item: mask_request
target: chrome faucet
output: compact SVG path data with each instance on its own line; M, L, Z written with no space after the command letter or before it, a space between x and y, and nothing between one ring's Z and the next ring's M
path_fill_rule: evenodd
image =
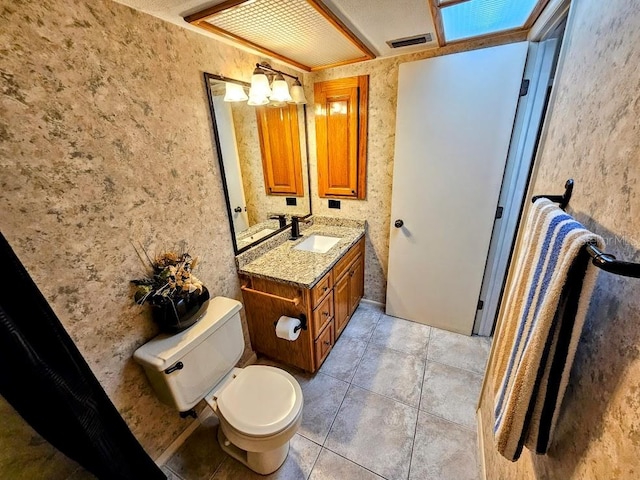
M295 240L303 236L300 232L299 228L299 224L300 222L304 223L308 223L311 221L309 220L305 220L304 218L296 216L292 216L291 219L291 235L290 240Z

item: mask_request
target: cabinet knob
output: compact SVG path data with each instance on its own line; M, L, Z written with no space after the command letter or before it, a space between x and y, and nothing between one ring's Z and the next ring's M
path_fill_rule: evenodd
M324 345L329 346L331 345L331 342L329 341L324 341L324 343L323 341Z
M329 316L329 312L325 311L321 313L323 314L322 315L327 317Z
M325 292L328 290L328 286L324 286L323 289L324 293Z
M399 228L403 227L404 223L402 219L399 219L394 222L394 226L397 228Z

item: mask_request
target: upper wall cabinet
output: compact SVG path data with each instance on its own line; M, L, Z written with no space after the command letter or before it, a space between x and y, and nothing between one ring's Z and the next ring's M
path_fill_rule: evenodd
M369 76L365 75L315 83L314 88L318 184L319 196L326 198L364 199L366 195L366 166L368 87Z
M289 105L284 107L275 108L271 107L258 107L256 111L259 134L266 194L271 195L304 196L298 124L297 105Z

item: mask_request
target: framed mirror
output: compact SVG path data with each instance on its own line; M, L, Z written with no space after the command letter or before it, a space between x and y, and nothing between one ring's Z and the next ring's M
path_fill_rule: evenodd
M291 216L305 217L311 215L311 210L305 105L286 104L276 107L270 105L258 106L248 105L247 100L229 101L235 91L242 99L249 89L249 83L205 72L204 77L211 115L216 148L220 165L234 248L236 255L290 227Z

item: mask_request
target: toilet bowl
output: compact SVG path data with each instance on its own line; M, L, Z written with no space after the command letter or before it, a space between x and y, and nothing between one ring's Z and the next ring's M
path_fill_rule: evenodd
M219 419L218 439L223 450L256 472L265 475L277 470L284 462L289 450L289 442L301 423L303 396L298 382L288 372L274 367L253 365L243 368L234 367L241 357L244 349L244 340L239 312L242 306L239 301L222 297L217 297L210 300L206 313L198 323L175 335L161 334L137 349L133 358L143 366L152 386L160 400L181 412L187 412L204 399Z
M284 463L289 450L289 442L299 427L302 417L303 398L301 389L297 381L289 374L283 370L268 366L250 366L243 369L234 369L229 380L204 398L220 421L218 437L221 447L224 451L256 472L264 475L274 472Z

